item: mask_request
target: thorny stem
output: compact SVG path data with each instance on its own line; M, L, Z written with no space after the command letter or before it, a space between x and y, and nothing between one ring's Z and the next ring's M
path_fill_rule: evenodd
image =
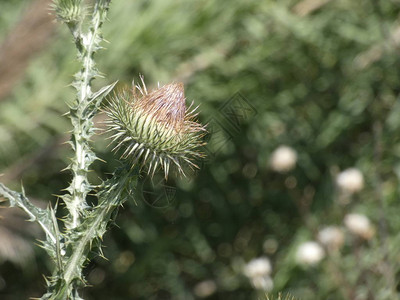
M85 34L81 32L80 27L70 27L72 33L75 39L75 43L79 52L79 58L82 63L82 70L75 75L75 80L73 85L77 90L77 103L71 106L70 113L70 117L74 128L72 134L71 144L75 152L75 156L72 161L70 168L73 174L73 178L69 189L70 197L63 197L70 214L66 222L66 227L72 229L78 227L81 222L81 218L84 214L88 206L86 202L87 195L92 188L87 178L90 166L96 158L96 156L90 147L89 143L90 139L93 134L93 118L98 108L92 100L91 82L98 74L93 57L95 52L100 48L99 43L102 39L100 34L100 30L110 1L97 0L91 20L91 26L88 32Z
M64 299L70 293L72 288L76 291L78 285L81 278L81 273L88 253L92 246L106 231L106 227L112 219L113 213L129 196L130 191L136 184L137 177L135 168L131 169L121 168L115 172L114 176L104 183L98 195L99 203L81 225L83 228L80 238L74 243L74 251L64 265L63 278L64 284L58 290L58 299ZM128 190L127 196L124 192ZM74 283L76 280L77 284Z

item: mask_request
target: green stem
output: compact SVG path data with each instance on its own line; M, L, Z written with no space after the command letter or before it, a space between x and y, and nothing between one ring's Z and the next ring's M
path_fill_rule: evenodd
M73 229L78 227L81 223L88 207L86 200L88 193L93 189L88 180L89 167L97 158L95 154L90 147L90 139L94 133L93 126L94 128L93 118L97 111L99 106L98 102L94 101L90 82L98 76L98 72L95 66L94 56L95 52L101 48L99 44L102 40L100 30L108 8L110 0L97 0L92 16L90 29L86 34L82 33L79 26L70 28L75 39L75 43L79 52L78 56L82 65L82 70L76 74L73 84L77 91L77 96L76 103L70 107L70 116L73 127L71 142L72 147L75 152L70 168L73 174L73 179L67 190L69 194L62 197L69 211L65 224L68 229Z
M122 169L115 172L113 177L106 182L98 195L99 201L99 205L94 208L79 228L81 233L80 238L75 242L74 251L64 266L64 273L63 280L65 284L65 288L61 289L65 292L71 291L75 281L82 281L81 277L82 269L87 258L88 253L92 247L92 244L100 240L105 233L108 225L113 216L113 212L122 204L125 202L127 196L124 193L128 187L131 188L136 185L136 180L137 176L133 176L137 170L130 170ZM63 299L64 295L58 299Z

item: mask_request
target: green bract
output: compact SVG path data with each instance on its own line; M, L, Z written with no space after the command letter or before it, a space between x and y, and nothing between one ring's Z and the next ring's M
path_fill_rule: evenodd
M108 108L106 112L107 116L108 131L112 133L111 139L115 146L113 151L122 150L121 158L129 161L133 165L140 164L147 167L148 173L154 173L158 167L162 168L167 178L171 166L175 166L180 174L184 175L184 164L192 168L198 168L194 161L203 155L198 149L203 143L202 139L206 129L195 120L196 115L195 110L186 109L183 83L168 84L148 92L142 78L142 86L134 85L132 91L124 91L117 93L110 99Z

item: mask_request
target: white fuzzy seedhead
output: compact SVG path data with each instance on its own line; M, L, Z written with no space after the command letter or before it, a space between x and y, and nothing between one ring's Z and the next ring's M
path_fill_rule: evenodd
M254 288L261 291L268 292L272 290L273 288L273 280L268 276L259 276L251 278L250 279L251 283Z
M296 151L292 148L287 146L282 145L277 148L272 154L270 160L270 165L272 169L273 170L277 172L283 173L292 170L295 166L297 162L297 155Z
M371 239L374 234L374 229L369 219L365 215L353 213L351 214L347 214L344 219L344 223L350 232L362 238L367 239Z
M364 186L364 179L363 175L359 169L355 168L349 168L339 173L336 179L336 182L339 188L343 191L347 193L351 194L361 191Z
M318 243L313 241L309 241L302 244L298 247L296 254L296 260L299 264L306 265L315 265L321 261L325 256L325 253L323 249Z
M332 250L336 250L340 249L343 245L345 239L344 234L341 228L334 226L328 226L330 227L326 227L319 231L318 235L318 239L320 243L324 245L327 249Z
M194 288L194 293L197 297L201 298L205 298L210 296L216 292L217 288L217 287L216 283L212 280L204 280L206 281L202 281L196 284Z
M245 275L249 278L261 277L270 275L272 271L272 267L269 259L265 257L261 257L252 260L246 264L243 271Z

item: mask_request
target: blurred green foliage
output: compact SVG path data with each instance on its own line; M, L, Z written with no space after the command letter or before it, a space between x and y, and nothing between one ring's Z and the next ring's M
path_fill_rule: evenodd
M200 104L200 120L209 123L210 133L207 160L194 178L168 182L169 189L157 185L157 179L144 183L136 198L119 211L117 223L106 236L103 250L108 260L97 258L87 268L87 280L95 286L84 291L84 299L198 299L193 289L199 281L214 280L217 290L208 299L256 299L257 295L242 272L243 265L252 258L267 255L273 264L274 293L287 292L299 299L398 299L400 235L399 203L400 109L398 94L400 90L399 25L400 2L396 0L368 1L337 0L279 1L233 1L229 3L213 0L152 1L113 1L103 35L110 42L96 59L105 77L94 82L95 88L120 79L120 85L128 85L142 73L149 86L181 79L185 82L187 100ZM34 58L9 97L0 100L0 174L23 169L8 181L18 189L22 178L27 195L55 203L54 195L67 186L69 174L59 172L68 164L69 147L59 145L70 128L67 118L60 116L68 110L65 102L74 96L68 85L77 68L74 58L75 51L66 28L60 25L48 48ZM360 241L348 235L340 254L328 256L317 266L303 268L296 265L295 252L300 242L316 239L317 231L327 225L343 226L343 216L349 212L359 212L368 216L376 228L376 235L370 241ZM22 299L43 293L40 273L30 271L15 279L22 270L9 264L2 264L0 299ZM336 173L349 167L358 167L365 176L365 187L345 205L339 203L340 194L335 184ZM269 161L272 151L282 144L290 145L299 154L295 170L282 174L271 171ZM1 4L0 38L4 38L28 2L3 0ZM105 178L116 164L102 135L95 140L95 147L107 164L98 162L92 179ZM37 265L43 264L44 256L38 249ZM338 284L337 277L342 277L347 286ZM315 3L322 5L307 11Z

